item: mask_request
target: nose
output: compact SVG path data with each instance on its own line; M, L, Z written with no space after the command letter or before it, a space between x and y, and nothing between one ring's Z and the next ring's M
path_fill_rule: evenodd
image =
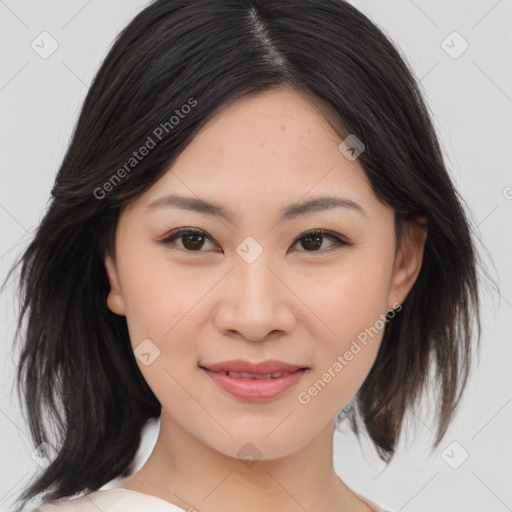
M268 259L261 255L256 261L249 263L240 258L236 259L234 266L222 282L221 298L215 313L215 324L218 331L227 336L235 336L252 341L262 341L292 332L296 323L294 295L287 285L286 276L282 275L276 270L270 267Z

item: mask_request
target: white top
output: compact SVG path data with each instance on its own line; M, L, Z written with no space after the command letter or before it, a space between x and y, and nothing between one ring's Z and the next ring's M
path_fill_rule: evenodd
M36 509L35 512L98 512L99 509L102 512L188 512L183 509L163 499L121 487L112 489L101 489L93 492L81 497L43 505ZM362 499L372 507L374 512L391 512L382 508L356 493Z
M43 505L37 508L35 512L146 512L185 512L183 509L163 499L124 488L108 489L98 490L81 497Z

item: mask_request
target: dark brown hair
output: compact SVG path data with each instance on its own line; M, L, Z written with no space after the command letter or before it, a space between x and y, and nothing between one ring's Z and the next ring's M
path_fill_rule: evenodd
M35 447L47 442L56 448L56 456L20 498L25 501L44 492L48 501L96 490L114 478L129 474L145 421L160 414L162 408L136 366L125 319L110 312L106 305L109 286L102 258L112 250L116 225L122 207L144 192L162 176L197 133L219 110L244 94L287 86L320 102L342 139L352 133L366 145L358 159L378 197L395 210L397 234L404 220L425 216L428 220L428 233L421 273L399 312L386 326L378 357L359 392L339 416L349 416L355 431L363 424L383 461L391 460L406 412L416 404L433 369L435 377L430 384L439 391L437 443L443 438L455 410L468 376L475 326L479 333L476 252L462 203L449 177L428 110L413 74L395 46L373 22L344 0L157 0L144 9L119 35L91 85L53 189L53 196L34 237L13 269L20 265L19 292L21 299L17 338L25 319L18 373L18 391L23 398ZM145 157L132 162L133 153L150 142L155 143Z

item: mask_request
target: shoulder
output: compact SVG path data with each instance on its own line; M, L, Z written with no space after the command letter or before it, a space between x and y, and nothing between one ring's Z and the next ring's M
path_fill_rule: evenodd
M183 512L183 510L174 505L159 498L120 488L115 488L96 491L77 498L69 499L41 505L33 512L98 512L98 510L105 512Z

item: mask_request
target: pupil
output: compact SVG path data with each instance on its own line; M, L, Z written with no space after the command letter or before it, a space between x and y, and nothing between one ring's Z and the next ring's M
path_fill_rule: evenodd
M184 240L188 241L193 240L191 244L186 243L184 242L185 249L186 248L192 250L196 249L200 249L204 240L201 239L205 238L201 235L197 234L194 234L190 235L185 235ZM199 243L198 241L197 239L199 239Z
M321 247L322 243L321 244L322 235L309 235L304 239L307 245L310 241L315 240L316 242L317 243L313 242L314 247L313 248L313 249L317 249Z

